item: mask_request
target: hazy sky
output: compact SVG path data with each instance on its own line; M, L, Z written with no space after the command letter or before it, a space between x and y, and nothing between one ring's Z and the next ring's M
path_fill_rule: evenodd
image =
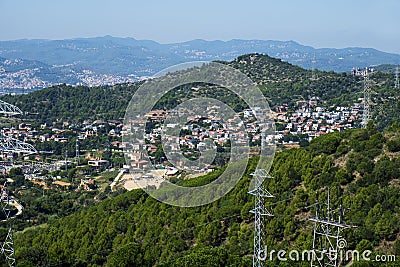
M264 0L205 0L201 1L185 0L146 0L140 1L126 0L0 0L0 40L9 40L27 38L36 38L59 39L110 35L120 37L133 37L137 39L149 39L164 43L179 42L194 39L218 40L242 39L291 40L316 47L333 47L338 48L351 46L372 47L383 51L400 53L400 0L394 0Z

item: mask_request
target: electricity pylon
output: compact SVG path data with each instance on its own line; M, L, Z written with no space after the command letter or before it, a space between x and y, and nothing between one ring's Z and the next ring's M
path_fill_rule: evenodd
M5 152L19 153L28 154L33 154L37 153L37 151L31 144L23 142L17 139L9 137L2 135L0 135L0 151Z
M264 217L267 216L273 216L265 207L264 199L273 197L273 195L271 194L264 188L263 183L266 178L271 179L272 177L268 175L267 171L263 169L258 169L254 172L250 174L255 178L255 188L248 193L255 196L255 207L249 212L254 213L255 218L254 233L253 263L253 267L260 267L264 265L261 259L263 255L261 255L264 251L264 245L265 247L264 238L265 240Z
M4 135L0 135L0 151L6 152L10 152L21 153L30 154L37 153L36 149L31 145L27 143L21 141ZM16 106L8 103L1 100L0 101L0 114L9 115L21 115L24 113Z
M312 67L311 65L312 69L312 75L311 79L314 80L317 78L316 73L316 68L315 66L316 62L315 53L314 56L312 60Z
M1 100L0 101L0 114L11 115L21 115L23 114L21 110L16 106L8 103Z
M370 83L368 75L368 70L366 70L364 76L364 90L363 107L364 105L363 112L362 123L362 128L366 128L368 123L371 119L371 109L370 111L371 103L371 92Z
M10 199L7 188L7 184L5 182L1 190L0 203L4 219L3 221L7 222L8 226L8 230L7 235L5 239L2 243L1 248L0 257L4 257L5 262L8 266L12 267L16 266L16 261L14 251L14 241L13 237L12 220L16 216L12 214L12 204L17 202L14 199ZM0 152L6 152L17 153L30 154L37 153L36 149L31 145L14 138L3 135L0 135ZM9 115L19 115L23 114L21 110L17 107L13 105L6 102L0 100L0 114Z
M76 140L75 150L76 148L75 154L76 152L76 162L79 166L80 162L79 151L79 147L78 138Z
M8 228L7 235L1 247L0 257L4 258L5 263L9 266L16 266L16 263L14 249L14 242L12 228L12 224L13 216L11 206L11 200L9 196L6 183L5 182L1 190L1 200L0 198L1 203L0 204L2 209L3 217L4 215L3 221L8 223Z
M340 266L342 263L344 253L342 252L347 245L347 241L343 236L343 230L351 228L355 228L355 226L349 225L344 223L344 210L341 203L339 209L333 210L331 208L330 191L328 187L328 198L327 203L316 203L316 208L315 217L309 218L310 221L314 222L312 249L311 267L325 267L329 266L336 267ZM323 207L325 204L326 208Z

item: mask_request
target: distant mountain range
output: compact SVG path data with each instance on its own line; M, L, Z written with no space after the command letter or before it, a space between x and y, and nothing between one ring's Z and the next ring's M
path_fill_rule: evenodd
M354 67L364 67L383 64L400 64L400 55L388 53L369 48L349 48L339 49L327 48L317 49L299 44L293 41L234 40L228 41L216 41L194 40L182 43L162 44L148 40L137 40L133 38L106 37L72 39L64 40L30 40L0 41L0 87L5 91L24 89L37 89L60 83L89 85L90 86L130 82L152 75L166 67L176 64L191 61L231 60L240 55L257 52L267 54L307 69L316 68L322 70L341 72L349 71Z

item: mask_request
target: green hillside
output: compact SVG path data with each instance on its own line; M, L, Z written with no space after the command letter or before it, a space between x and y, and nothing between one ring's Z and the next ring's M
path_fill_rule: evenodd
M280 105L284 103L293 103L293 101L300 100L299 95L303 96L307 100L312 97L319 97L330 104L337 103L341 103L340 99L341 95L352 96L347 98L348 101L355 99L356 94L358 96L361 89L360 77L354 77L345 73L337 74L339 73L320 71L316 70L313 72L290 64L279 59L271 58L264 55L256 54L240 56L229 64L233 67L237 68L247 75L253 80L257 82L272 105Z
M249 211L253 205L253 198L248 194L249 174L254 168L257 158L252 158L245 175L234 189L226 196L214 203L199 208L180 208L159 203L141 190L134 190L50 223L43 227L31 229L16 234L15 243L18 266L205 266L250 266L253 240L253 219ZM346 233L349 248L368 249L373 248L381 253L400 255L400 127L397 123L383 133L378 132L371 123L367 129L357 129L327 135L313 140L309 147L287 150L276 155L271 173L275 178L265 185L275 197L267 204L275 216L266 223L267 245L276 249L311 249L312 225L307 219L314 211L311 205L317 201L325 201L329 185L334 206L338 206L339 196L343 196L342 203L349 209L346 213L346 221L359 227ZM300 263L270 261L267 266L309 266L307 262ZM200 181L209 177L199 177Z
M313 97L319 97L325 106L336 105L348 105L358 101L362 97L363 79L359 77L344 73L325 72L316 70L312 72L268 56L259 54L250 54L239 57L230 63L223 62L240 70L257 83L272 107L284 104L293 105L296 101ZM19 106L26 114L25 118L40 123L55 123L64 121L75 122L81 122L85 120L108 119L119 119L123 117L127 106L131 97L140 83L114 86L88 87L80 86L76 87L61 85L37 91L26 95L4 96L0 99ZM394 87L394 78L392 73L377 72L370 75L372 91L373 117L381 130L399 119L400 115L400 104L398 91ZM179 93L172 93L165 96L160 102L160 107L169 107L164 104L173 104L176 100L191 94L187 91Z
M127 84L112 86L93 87L79 86L75 87L67 85L60 85L36 91L29 94L12 96L8 95L3 96L2 100L16 105L25 113L24 118L38 123L68 122L75 123L87 120L106 119L106 120L123 118L127 106L134 92L140 83L135 84Z

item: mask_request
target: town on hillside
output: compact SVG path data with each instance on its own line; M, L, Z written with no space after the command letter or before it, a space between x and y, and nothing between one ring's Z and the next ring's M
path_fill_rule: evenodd
M17 157L11 152L3 152L1 165L4 172L8 172L13 168L21 168L26 180L46 187L50 178L58 188L68 188L72 183L71 179L67 178L68 171L75 170L73 178L78 178L77 187L87 190L104 189L104 182L113 187L124 187L129 190L137 187L142 174L139 170L145 168L149 162L145 160L143 152L147 153L159 177L165 178L205 174L223 165L229 161L230 142L238 125L234 124L235 119L242 121L245 126L246 132L235 136L235 141L244 144L249 140L252 155L256 155L261 142L261 131L256 119L257 109L245 109L241 112L236 114L232 121L222 121L220 117L215 115L219 107L214 105L202 116L192 116L186 124L180 131L179 135L166 135L162 137L170 153L182 153L187 159L197 159L201 153L207 149L215 149L219 152L213 162L206 167L199 168L195 166L191 169L185 168L182 162L175 162L174 166L169 162L163 151L161 136L164 128L173 128L178 125L172 124L163 125L165 120L169 114L167 110L153 110L143 118L129 122L135 124L148 124L152 126L145 134L143 143L134 145L122 140L122 136L128 133L128 126L117 120L106 120L85 121L79 124L71 124L65 121L61 127L53 127L44 123L36 128L28 123L20 123L18 127L2 128L1 134L8 137L17 138L33 145L37 148L39 153ZM294 108L286 104L275 107L271 114L275 122L275 134L266 136L267 143L276 145L280 149L291 148L305 146L314 138L332 132L339 132L360 126L363 108L362 103L354 103L350 106L324 106L317 97L313 97L308 100L299 100L295 102ZM117 179L112 179L108 181L96 182L96 177L101 177L102 172L112 172ZM95 143L104 141L108 144L104 147L94 148ZM125 164L123 150L129 153L129 164ZM133 177L127 173L129 169L137 170L137 174ZM214 145L208 148L206 139L214 141ZM64 147L70 146L68 152Z

